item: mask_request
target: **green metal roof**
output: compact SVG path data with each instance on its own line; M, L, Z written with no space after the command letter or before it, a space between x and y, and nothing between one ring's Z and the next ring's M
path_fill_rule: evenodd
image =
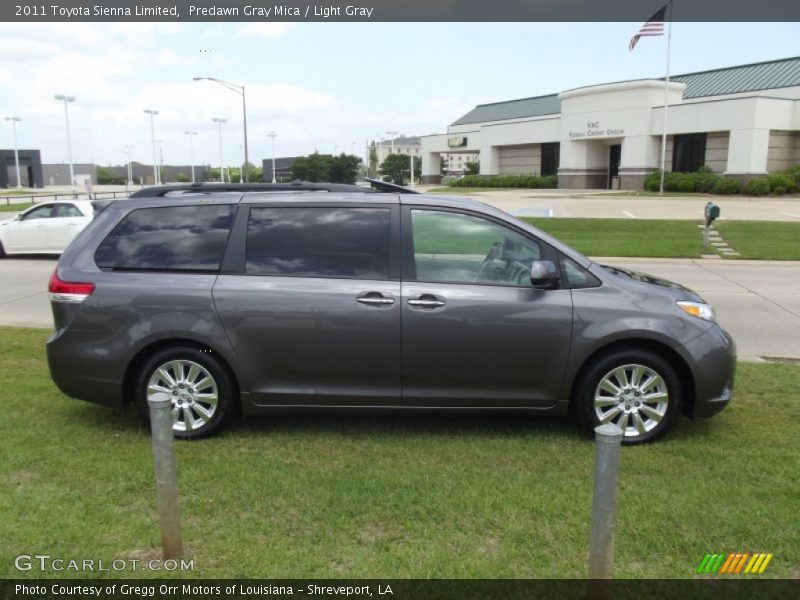
M671 80L687 84L683 95L685 99L747 92L787 87L800 85L800 57L784 59L674 76Z
M687 99L748 92L794 86L800 86L800 56L783 59L673 76L670 80L686 84L683 97ZM560 114L560 102L556 93L542 96L479 105L451 124L460 125Z
M560 101L557 93L543 96L479 105L456 121L451 125L457 125L531 117L560 114Z

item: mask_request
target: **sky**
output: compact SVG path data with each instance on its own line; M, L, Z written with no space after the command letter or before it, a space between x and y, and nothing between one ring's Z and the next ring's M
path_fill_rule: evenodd
M43 163L68 162L64 106L53 98L57 93L77 97L69 107L74 163L124 164L126 144L133 146L132 160L152 164L150 121L143 109L156 109L155 130L166 164L189 164L189 131L194 131L195 164L220 164L218 127L211 119L223 117L223 157L229 166L242 162L242 97L210 81L194 82L193 77L215 77L246 86L250 162L259 165L273 154L268 134L274 131L276 156L300 156L314 151L355 153L363 157L366 140L376 140L394 131L407 135L438 133L477 104L554 93L585 85L665 75L665 38L643 38L632 53L627 44L641 23L120 23L0 23L0 117L17 116L18 147L40 149ZM676 74L800 55L800 23L675 23L672 27L671 73ZM0 148L12 148L11 123L0 121Z

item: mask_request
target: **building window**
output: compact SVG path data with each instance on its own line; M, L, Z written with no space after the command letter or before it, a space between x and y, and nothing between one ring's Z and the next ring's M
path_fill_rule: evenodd
M674 136L673 148L672 172L697 172L699 168L705 164L706 138L706 133L699 134L679 135Z
M556 175L559 167L560 153L560 145L557 141L556 143L545 143L541 144L541 175L543 176Z

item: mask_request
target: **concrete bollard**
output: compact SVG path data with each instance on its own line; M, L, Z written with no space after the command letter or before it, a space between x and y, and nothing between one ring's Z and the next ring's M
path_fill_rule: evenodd
M595 428L596 438L596 451L594 477L594 484L589 561L589 579L611 579L613 575L614 539L616 520L616 501L617 485L620 461L620 449L623 431L614 424L604 424Z
M164 560L182 557L183 551L178 502L177 468L175 455L171 396L165 392L151 395L148 400L150 415L157 493L158 507Z

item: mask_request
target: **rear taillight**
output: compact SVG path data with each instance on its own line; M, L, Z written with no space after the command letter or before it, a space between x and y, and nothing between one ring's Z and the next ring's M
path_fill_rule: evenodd
M69 282L59 278L56 270L51 276L49 284L50 300L56 302L81 303L93 293L95 286L93 283Z

